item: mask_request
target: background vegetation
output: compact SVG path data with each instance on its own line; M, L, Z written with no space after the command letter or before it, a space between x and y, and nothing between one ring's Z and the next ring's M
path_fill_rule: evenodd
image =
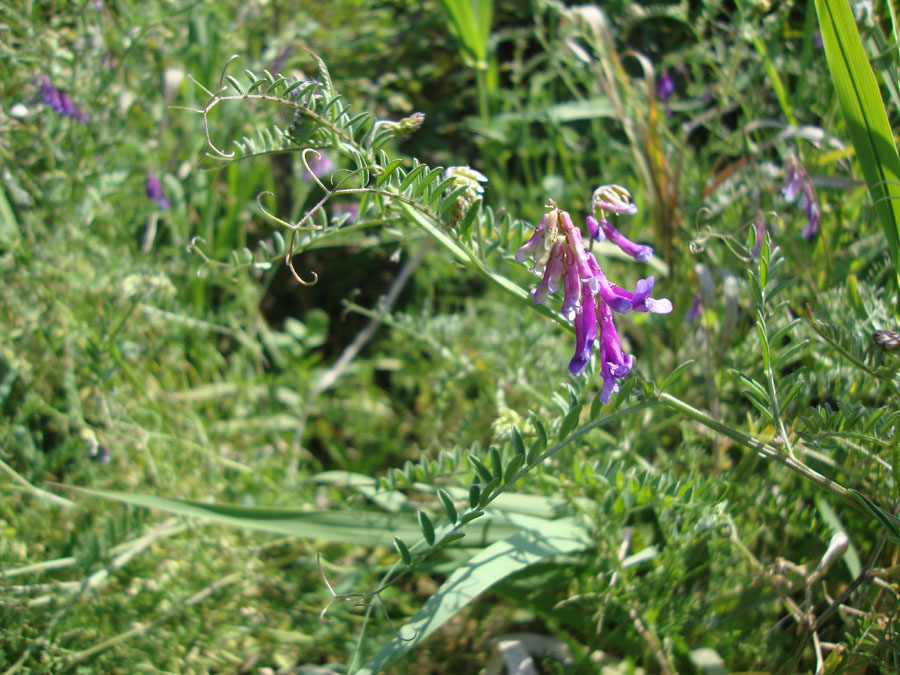
M890 136L900 105L896 19L890 2L618 2L576 7L551 0L336 2L4 2L0 19L0 662L5 672L500 672L531 655L541 672L887 672L897 668L898 442L897 268ZM651 273L676 310L667 317L633 313L618 319L619 334L637 366L608 406L601 403L598 367L575 379L565 370L575 342L552 297L541 312L523 294L538 281L512 257L553 199L582 223L596 187L610 182L629 189L640 212L616 222L657 251L653 263L637 264L602 243L593 247L607 275L626 289ZM474 201L438 168L466 165L488 178ZM865 61L837 68L854 39L873 66L875 82L862 82ZM800 196L790 203L782 190L793 175ZM861 92L855 115L834 81L842 92ZM292 230L307 213L317 229Z

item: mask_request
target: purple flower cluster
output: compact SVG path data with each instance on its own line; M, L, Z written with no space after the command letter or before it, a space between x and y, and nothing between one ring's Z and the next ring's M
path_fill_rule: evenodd
M809 176L795 156L789 156L785 162L785 181L781 192L788 203L793 203L799 195L799 207L806 212L807 222L801 233L803 237L809 240L815 237L821 220L821 214L820 207L816 193Z
M59 115L72 117L84 123L88 123L90 118L80 107L75 104L64 90L60 90L54 87L47 76L44 76L41 81L40 92L42 102L49 106L55 113Z
M543 278L530 295L535 303L541 303L562 285L564 295L561 312L566 319L573 321L576 334L575 353L569 364L569 371L576 376L583 373L591 359L594 343L599 340L602 378L604 382L600 397L605 404L618 389L618 381L632 370L634 359L623 352L613 320L613 312L626 313L631 311L665 313L673 311L670 300L650 298L655 280L652 276L638 281L633 292L626 291L608 280L593 254L586 249L580 231L573 223L570 215L551 202L549 212L545 215L529 240L516 252L515 259L520 263L531 257L534 262L530 270ZM587 225L593 237L600 238L601 233L637 260L647 260L652 254L652 249L634 244L619 233L604 217L605 212L631 214L637 211L625 189L618 186L605 186L594 192L593 207L600 212L600 221L589 215Z

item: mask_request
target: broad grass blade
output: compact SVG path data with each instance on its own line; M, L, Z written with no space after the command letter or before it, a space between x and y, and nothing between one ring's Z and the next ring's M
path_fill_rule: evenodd
M64 486L81 494L146 508L156 509L183 516L201 519L230 526L276 534L365 546L376 545L393 546L393 536L415 541L421 537L421 529L415 513L388 513L360 510L307 510L271 508L197 502L142 494ZM474 524L467 529L466 545L471 546L485 546L518 532L520 528L510 521L485 518L483 523Z
M846 0L814 0L828 64L846 123L865 179L886 237L894 264L895 280L900 290L900 160L879 88L863 47L849 4Z
M381 671L414 648L452 617L494 584L508 576L544 559L581 550L590 545L590 539L581 526L570 520L553 521L553 531L529 530L497 542L477 554L455 570L434 595L429 598L413 618L399 630L398 634L358 671L354 675L372 675Z

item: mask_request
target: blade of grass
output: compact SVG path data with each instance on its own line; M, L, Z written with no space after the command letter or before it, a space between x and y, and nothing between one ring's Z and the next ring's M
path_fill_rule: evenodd
M491 586L510 575L547 558L584 549L590 544L583 528L572 521L554 521L554 534L548 535L531 530L497 542L479 553L455 570L443 585L425 603L416 615L369 661L354 675L371 675L379 672L406 654Z
M393 545L393 536L415 540L420 537L421 530L414 513L388 513L360 510L305 510L241 506L233 504L206 503L141 494L58 485L85 495L142 507L156 509L191 518L200 518L221 524L277 534L359 545ZM467 531L466 546L484 546L516 533L521 528L507 520L487 517Z
M867 58L848 3L844 0L814 0L828 64L842 110L857 157L887 240L894 265L895 282L900 290L900 160L877 83Z

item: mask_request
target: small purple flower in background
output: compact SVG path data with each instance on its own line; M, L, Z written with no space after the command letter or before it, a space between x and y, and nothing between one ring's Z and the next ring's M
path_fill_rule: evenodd
M695 296L691 307L685 316L685 321L689 323L699 318L703 314L702 297L701 293L697 293Z
M671 302L665 299L656 300L650 297L654 283L653 277L639 280L633 293L620 288L608 280L593 254L585 249L580 230L573 223L570 215L550 201L550 210L543 218L530 239L519 248L515 255L516 262L523 262L530 256L534 262L530 270L543 279L531 293L534 303L541 303L562 286L564 296L561 312L566 319L573 321L576 335L575 352L567 369L576 377L585 371L591 359L594 343L599 339L602 378L604 382L600 395L601 402L607 403L618 388L618 380L629 374L635 359L623 352L613 319L613 312L626 313L632 311L666 313L673 311ZM594 193L594 205L611 213L632 214L637 211L625 189L617 186L604 186ZM605 228L593 216L589 216L587 227L593 237L599 239L601 232L624 250L635 246L607 224Z
M309 153L307 162L310 169L316 177L320 179L331 174L335 170L335 166L333 162L326 152L322 151L318 151L318 158L315 153ZM313 178L308 171L304 171L303 180L309 181Z
M331 208L331 214L333 219L337 219L344 216L348 216L346 223L353 223L358 219L359 213L359 204L354 202L336 202Z
M162 185L158 176L154 173L148 173L146 180L146 193L148 198L155 202L160 209L167 209L171 206L171 202L164 196Z
M82 111L80 107L74 104L66 92L58 89L51 84L49 77L45 76L41 80L40 93L42 102L49 106L56 114L63 116L69 116L87 124L90 120L89 116Z
M800 197L798 204L801 209L805 211L807 219L807 223L801 232L802 236L808 240L814 238L818 231L818 227L821 220L821 212L816 192L809 176L795 156L791 155L785 160L785 181L782 192L786 202L791 203Z
M667 101L675 92L675 83L671 76L667 70L663 70L660 74L657 80L657 95L660 101L665 104L665 111L667 116L671 116L672 111Z
M664 102L675 93L675 85L674 81L667 70L663 70L660 75L657 81L657 94L660 101Z
M821 219L821 213L817 197L811 182L807 182L799 202L799 207L806 212L807 219L807 223L801 231L801 235L808 240L813 239L817 233Z

